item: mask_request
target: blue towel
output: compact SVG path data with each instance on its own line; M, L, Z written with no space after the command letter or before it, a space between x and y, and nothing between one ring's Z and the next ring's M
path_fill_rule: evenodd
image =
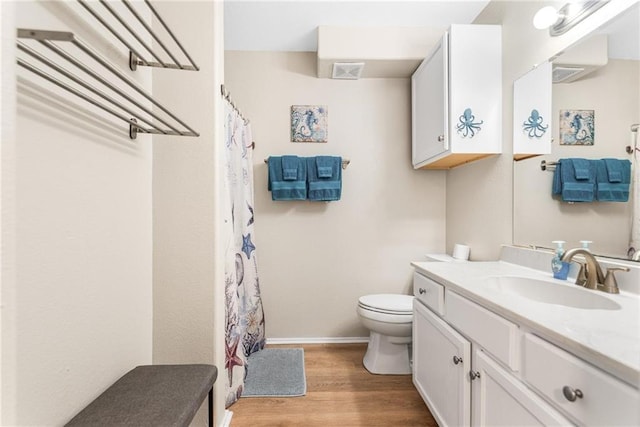
M562 191L562 162L558 161L555 167L554 173L553 175L552 190L552 194L555 195L561 195Z
M622 161L617 159L605 158L603 160L605 164L608 176L608 183L622 183L623 166Z
M268 189L272 194L272 200L306 200L307 196L307 191L306 180L307 176L306 163L304 159L294 156L297 160L296 175L295 180L285 180L283 169L284 163L281 157L271 156L268 160Z
M593 177L592 173L590 169L590 161L585 159L575 158L570 159L572 163L574 170L574 175L576 180L589 180Z
M560 159L556 168L557 172L559 168L559 175L561 187L559 193L563 201L570 202L591 202L595 200L596 182L596 166L594 161L583 159ZM558 191L555 178L553 191ZM576 163L580 173L576 170ZM586 178L577 178L578 176L582 177L586 176Z
M282 156L282 164L283 180L288 181L293 181L297 180L297 174L298 166L301 160L296 156Z
M340 200L341 196L342 181L341 177L342 171L342 161L341 157L336 157L322 156L321 167L331 167L331 176L327 178L320 177L318 168L317 157L310 157L306 159L307 163L308 177L308 196L309 200L318 201L333 201Z
M629 189L631 178L631 163L629 160L607 159L596 161L597 165L596 169L597 179L597 191L596 196L598 201L623 202L627 202L629 198ZM614 173L612 178L612 169Z
M316 162L315 160L317 170L317 174L318 178L331 178L333 173L334 158L329 156L316 156Z

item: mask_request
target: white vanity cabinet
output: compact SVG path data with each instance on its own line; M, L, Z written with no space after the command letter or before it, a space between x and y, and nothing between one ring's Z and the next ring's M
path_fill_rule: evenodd
M414 168L437 169L448 169L489 155L501 153L502 147L501 137L502 127L501 27L493 25L452 25L440 42L412 75L412 159Z
M413 382L440 426L470 426L471 401L470 384L468 377L471 365L471 343L418 301L414 299L413 348Z
M544 62L514 82L513 109L513 141L514 159L519 160L539 155L551 153L552 133L552 63Z
M442 285L420 274L414 273L414 286L413 363L413 382L440 426L499 425L572 425L567 419L524 384L516 375L519 364L520 335L518 326L504 318L449 290Z

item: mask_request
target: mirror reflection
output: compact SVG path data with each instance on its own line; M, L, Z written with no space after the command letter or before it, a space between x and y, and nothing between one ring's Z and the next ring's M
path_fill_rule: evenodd
M632 223L640 224L640 196L634 197L632 184L629 202L600 202L568 203L552 197L553 168L541 170L541 161L552 163L565 158L601 159L606 158L626 159L632 162L632 182L636 164L640 163L640 153L627 154L627 146L635 147L638 132L632 132L632 126L640 122L640 5L636 4L620 16L596 31L571 48L552 57L553 73L551 122L553 143L551 154L514 162L514 244L550 247L553 240L566 240L568 248L579 246L582 240L592 241L591 250L596 254L626 259L634 256L630 246L637 250L636 257L640 257L640 227L633 227Z

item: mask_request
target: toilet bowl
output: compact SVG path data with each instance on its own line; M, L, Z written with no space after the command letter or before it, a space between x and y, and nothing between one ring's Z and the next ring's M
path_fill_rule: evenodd
M411 374L410 357L410 344L412 340L413 296L392 294L367 295L359 298L357 313L362 323L370 332L369 342L363 361L365 368L370 372L376 374Z

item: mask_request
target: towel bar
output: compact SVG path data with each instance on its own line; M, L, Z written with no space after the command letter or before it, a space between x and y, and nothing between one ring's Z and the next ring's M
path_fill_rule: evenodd
M343 159L342 162L342 169L345 170L350 163L350 160L348 159ZM268 163L268 159L264 159L264 162L265 164Z

